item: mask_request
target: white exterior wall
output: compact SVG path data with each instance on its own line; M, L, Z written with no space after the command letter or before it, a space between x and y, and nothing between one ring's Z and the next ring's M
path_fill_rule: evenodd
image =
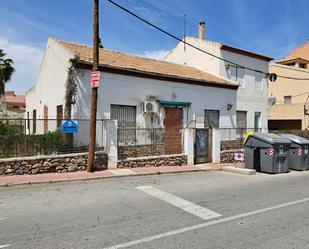
M255 72L250 70L245 69L244 74L244 81L243 86L239 87L237 93L237 111L247 111L247 128L254 128L254 112L261 112L261 127L264 131L267 130L268 125L268 113L267 109L268 103L268 84L267 80L264 75ZM260 60L250 57L222 50L222 58L250 68L253 68L264 72L268 72L268 62ZM220 75L225 78L230 79L228 72L226 69L226 62L220 61ZM256 83L261 84L261 89L256 89Z
M68 50L59 44L58 42L51 38L49 38L45 51L38 76L36 85L26 92L26 113L29 112L30 119L32 116L32 111L35 109L37 113L37 119L44 119L44 105L48 106L48 116L51 118L56 118L56 106L63 105L63 110L64 110L66 87L65 89L65 84L67 77L67 70L70 65L70 59L75 57L72 53Z
M164 59L169 62L191 66L213 74L219 76L221 75L220 72L219 60L216 58L200 51L187 45L184 51L184 44L179 43L174 49L170 51ZM220 48L221 44L215 42L207 41L196 38L190 37L186 37L186 42L191 44L199 48L217 56L221 56Z
M256 82L256 76L254 71L245 70L244 75L245 86L238 89L237 94L237 110L242 111L247 111L247 128L254 128L254 112L261 112L261 128L267 131L267 105L268 99L267 95L268 89L268 84L266 79L262 77L262 90L256 90L255 84ZM180 42L164 59L165 61L192 66L220 77L230 80L231 79L227 72L225 65L226 63L212 56L206 54L193 48L186 46L186 53L184 50L184 45ZM268 72L268 62L239 54L221 50L221 44L214 42L191 37L186 37L187 42L208 52L235 63L266 72ZM224 126L225 123L220 123L220 128L235 128L236 123L231 126Z
M137 116L137 124L142 128L152 128L163 127L164 113L163 108L161 108L159 118L159 123L157 118L154 118L152 123L150 118L146 119L142 112L141 102L148 96L154 96L159 100L171 101L190 102L191 106L188 108L184 108L183 121L184 127L192 120L193 114L204 115L204 109L209 109L220 110L220 124L225 127L230 127L235 124L236 114L235 110L236 102L236 90L219 88L206 86L193 85L166 81L119 75L108 73L101 73L101 83L98 94L98 118L106 119L110 119L110 110L111 104L136 106ZM73 118L86 118L90 116L90 101L91 95L90 78L91 74L90 70L79 70L78 77L78 91L77 102L73 108ZM227 111L226 107L229 103L233 104L232 110ZM173 93L177 94L177 99L172 100ZM188 120L187 117L187 109L188 111Z
M163 127L164 113L164 109L160 108L159 120L155 117L152 123L150 118L143 116L141 102L149 95L154 96L159 100L172 101L172 95L174 93L178 96L173 101L186 102L191 102L190 108L184 108L183 117L184 129L192 120L195 114L200 115L204 115L204 109L220 110L220 118L219 122L221 127L235 127L236 119L236 90L186 84L128 76L119 75L108 73L101 73L100 83L100 87L98 91L98 110L97 117L100 119L110 119L111 104L122 105L136 106L136 119L137 125L141 128L154 128ZM89 118L90 114L91 92L90 82L91 70L78 70L78 86L77 101L73 108L73 118ZM215 133L214 141L217 141L213 144L212 151L212 156L214 161L218 162L220 159L220 144L217 139L220 137L220 133ZM192 149L194 139L193 137L189 146L188 141L184 141L184 151L188 153L190 163L194 162L193 154L188 152L188 146ZM142 143L146 144L151 141L145 141L145 136L138 133L136 144ZM232 104L233 108L227 112L227 104ZM100 137L97 135L97 143L100 144ZM85 144L88 136L82 140ZM96 134L103 134L99 129ZM83 130L89 130L84 127Z
M220 126L225 127L235 127L236 119L236 90L216 87L195 85L159 80L107 73L101 73L100 86L98 93L98 119L110 119L111 104L136 106L137 117L136 118L137 124L142 128L154 128L163 127L164 113L164 108L160 108L160 112L158 117L154 117L152 121L150 117L145 117L142 111L141 102L149 96L154 96L159 100L169 101L190 102L192 106L184 108L183 117L183 123L185 128L190 123L195 115L204 115L204 109L220 110ZM37 119L44 119L44 105L48 106L48 116L56 119L56 107L62 104L64 111L67 71L70 65L70 59L74 58L74 54L62 46L55 40L49 38L36 86L28 91L26 97L26 112L28 112L31 120L34 108L37 112ZM90 84L91 70L77 69L77 90L76 103L72 108L72 119L85 118L90 118L91 89ZM108 122L97 125L97 144L112 147L111 153L115 154L116 142L108 138L107 128L111 123ZM88 144L89 132L89 122L80 122L79 125L84 132L75 134L74 141L81 145ZM37 125L37 134L44 132L43 120L42 123ZM227 110L227 104L232 104L232 110ZM56 127L49 127L49 131L53 131Z

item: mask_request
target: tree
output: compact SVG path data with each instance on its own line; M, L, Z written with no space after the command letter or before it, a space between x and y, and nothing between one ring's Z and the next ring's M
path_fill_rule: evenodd
M5 57L6 55L2 49L0 49L0 97L4 94L5 90L5 84L10 80L12 75L15 70L13 67L13 60L11 59L6 59Z

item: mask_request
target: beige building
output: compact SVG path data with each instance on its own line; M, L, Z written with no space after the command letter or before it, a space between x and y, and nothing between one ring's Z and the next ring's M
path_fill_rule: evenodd
M23 95L17 95L12 91L6 91L4 95L1 97L0 102L0 118L24 118L25 108L25 96Z
M275 73L280 76L284 76L289 78L278 77L276 81L269 84L269 95L270 99L269 108L269 119L268 124L269 130L304 129L309 129L309 114L305 114L309 112L304 110L308 108L309 84L309 40L307 43L291 52L289 56L269 66L269 73ZM302 80L290 79L291 78L303 79Z

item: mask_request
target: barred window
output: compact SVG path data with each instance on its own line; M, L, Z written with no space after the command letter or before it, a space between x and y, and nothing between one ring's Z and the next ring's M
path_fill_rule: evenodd
M219 128L219 123L220 111L218 110L205 110L205 128Z
M111 119L114 119L118 121L118 141L121 143L130 143L135 142L136 138L136 106L116 105L111 105Z

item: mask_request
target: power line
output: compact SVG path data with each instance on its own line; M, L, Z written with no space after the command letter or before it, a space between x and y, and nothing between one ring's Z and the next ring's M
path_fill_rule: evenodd
M307 91L296 95L291 96L291 98L294 98L302 96L308 94L309 97L309 91ZM276 101L276 103L285 103L284 99L283 101Z
M183 40L167 31L153 24L147 20L141 17L127 9L123 7L117 3L111 0L107 0L110 2L114 5L133 16L147 24L152 27L169 36L180 42L184 43L189 46L200 51L216 58L223 61L231 64L235 66L245 68L252 71L258 72L264 74L269 74L262 71L243 66L228 60L224 59L220 57L210 53L191 44L183 41Z
M183 22L183 17L185 15L179 12L176 13L175 10L173 13L169 11L158 7L154 5L143 0L139 0L139 2L141 2L151 8L165 14L165 15L170 16L174 18L180 20L178 21ZM186 15L186 24L190 26L195 29L197 28L197 23L199 22L197 19L193 20L197 22L195 22L189 21L194 19L191 17L188 18L188 15ZM222 40L224 40L225 39L221 36L208 30L207 29L207 33ZM237 47L240 46L236 44L229 41L229 42L227 43Z
M233 65L234 66L246 69L254 72L263 74L266 76L270 75L268 74L270 73L266 72L245 66L239 64L234 62L220 57L193 45L183 40L169 32L155 25L149 21L143 18L129 10L122 6L112 0L106 0L108 1L125 12L131 15L157 30L158 30L163 33L182 43L199 51L209 55L220 60ZM277 75L277 77L289 79L298 80L309 80L309 78L305 79L306 78L297 78Z
M288 79L295 80L304 80L308 81L309 79L309 78L299 78L291 77L287 76L277 75L277 77Z

